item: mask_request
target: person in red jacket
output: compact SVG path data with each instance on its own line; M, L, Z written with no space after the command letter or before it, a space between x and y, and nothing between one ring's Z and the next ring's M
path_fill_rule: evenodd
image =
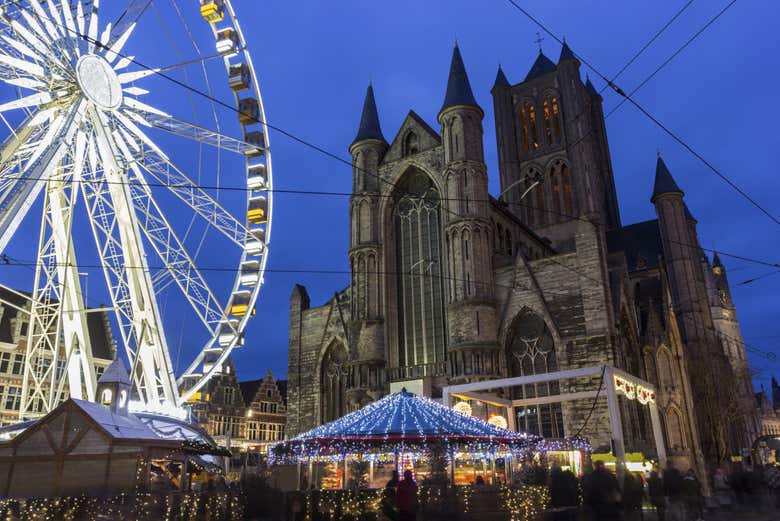
M416 518L417 504L417 497L418 487L413 478L412 470L405 470L403 479L398 485L396 495L396 503L399 513L399 521L414 521Z

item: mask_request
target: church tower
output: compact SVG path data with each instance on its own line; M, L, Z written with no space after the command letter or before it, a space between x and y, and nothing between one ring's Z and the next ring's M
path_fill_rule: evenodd
M730 409L729 403L734 401L738 393L734 372L722 349L709 304L709 299L702 266L703 253L696 234L695 222L684 201L684 192L680 189L660 155L657 160L653 195L651 201L655 207L658 218L665 266L670 283L674 305L688 361L689 378L696 398L695 407L702 444L707 461L715 461L735 442L720 434L723 430L718 426L734 420L723 416Z
M447 294L448 358L450 375L457 379L476 379L500 375L499 354L496 338L496 315L492 259L492 231L488 215L489 198L487 173L484 161L482 120L485 114L475 100L457 43L453 53L444 103L438 115L444 150L443 178L446 192L445 211L445 237L448 269Z
M572 237L576 234L576 218L585 215L596 216L608 230L620 228L620 218L604 122L601 97L589 81L583 83L580 77L580 62L565 42L557 63L553 63L540 49L538 57L522 82L512 86L500 67L492 92L494 103L501 188L501 200L507 203L510 210L531 228L552 240L558 250L572 249Z
M384 337L383 302L381 292L383 281L380 273L384 264L381 234L379 230L380 192L379 166L388 148L388 144L382 133L372 84L369 84L365 98L358 132L350 148L353 164L353 189L350 201L350 248L349 253L352 278L350 308L351 317L348 335L350 358L348 400L353 407L360 407L382 395L383 391L385 349Z

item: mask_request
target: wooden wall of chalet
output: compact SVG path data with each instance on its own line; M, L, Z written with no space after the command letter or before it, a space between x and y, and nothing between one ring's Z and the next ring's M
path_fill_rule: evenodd
M0 495L7 497L39 497L112 494L132 491L136 483L137 467L145 448L137 444L118 444L77 407L62 407L10 442L0 446Z

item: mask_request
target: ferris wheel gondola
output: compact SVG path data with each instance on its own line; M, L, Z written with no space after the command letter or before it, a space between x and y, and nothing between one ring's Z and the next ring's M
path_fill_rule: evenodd
M0 147L0 253L6 253L24 221L34 219L30 209L43 201L30 312L30 329L22 394L21 419L42 414L54 408L65 395L94 400L96 381L86 321L87 306L81 288L76 214L83 207L111 301L119 340L129 360L137 401L144 410L173 410L193 397L224 365L233 350L240 346L263 284L271 233L272 199L272 169L267 127L257 76L237 17L230 0L168 0L191 36L180 3L208 24L216 54L203 52L189 64L221 59L225 91L231 93L237 136L222 131L214 110L214 128L171 115L167 100L153 101L153 87L145 84L178 66L156 66L155 57L137 58L124 51L143 35L140 21L146 9L160 2L129 0L115 23L104 23L99 0L23 0L0 5L0 79L15 96L0 101L0 116L9 133ZM215 288L195 262L207 235L194 253L177 227L182 211L166 208L173 199L209 230L232 249L220 256L236 259L230 292ZM189 365L176 377L160 299L162 290L174 286L204 330L203 341ZM204 187L208 181L186 173L190 147L210 147L242 162L243 204L228 205ZM62 371L51 360L65 360ZM154 189L165 189L165 197L158 197ZM156 258L161 266L153 267L150 258Z

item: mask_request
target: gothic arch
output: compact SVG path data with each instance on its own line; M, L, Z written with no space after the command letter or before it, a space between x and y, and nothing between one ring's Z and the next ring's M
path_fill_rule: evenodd
M673 356L669 350L664 345L660 345L656 354L657 361L656 365L658 373L658 381L660 388L665 389L665 388L674 386Z
M419 153L420 149L419 138L416 132L409 130L406 134L403 141L402 152L402 156L407 157Z
M391 355L391 366L410 366L441 361L445 359L446 328L445 319L445 285L447 270L447 255L443 233L442 191L435 178L421 168L414 165L407 168L396 183L396 187L385 207L386 271L397 275L386 277L389 345L394 346Z
M682 416L676 406L670 406L665 413L665 422L667 438L667 446L673 450L684 450L687 445L685 439L685 429Z
M323 354L320 366L321 409L320 416L321 423L332 421L347 413L346 391L347 387L349 354L345 346L341 341L333 339Z
M551 330L540 316L525 309L513 318L506 340L504 352L508 377L515 377L554 372L558 370L558 364L555 341ZM523 407L517 411L517 425L519 430L550 437L564 437L564 431L561 403L554 403ZM516 386L511 389L512 399L529 399L554 395L560 393L559 383L556 381Z

